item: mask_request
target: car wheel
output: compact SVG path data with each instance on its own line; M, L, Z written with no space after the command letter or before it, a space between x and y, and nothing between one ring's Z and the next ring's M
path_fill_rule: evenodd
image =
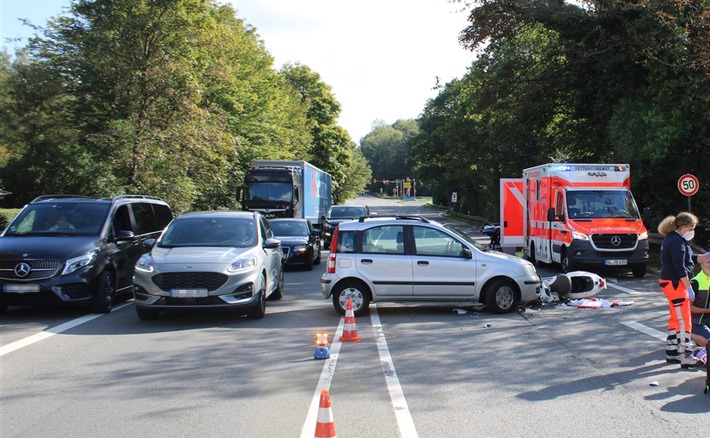
M566 273L571 272L572 268L570 260L566 250L563 247L561 254L560 264L561 266L562 272Z
M633 276L637 278L640 278L645 276L647 271L647 267L646 264L641 264L637 265L633 265L631 268Z
M305 269L308 270L313 270L314 261L312 255L310 255L307 259L305 263Z
M536 258L535 249L535 248L534 244L531 244L530 247L528 259L533 265L537 267L538 266L538 262Z
M155 309L152 309L140 307L136 307L136 311L139 318L139 319L144 320L154 320L158 318L159 316L159 311Z
M486 304L492 313L499 314L512 312L516 308L518 300L516 296L516 289L514 285L510 280L504 279L496 279L487 287L486 296Z
M264 317L266 304L265 300L265 296L266 278L262 273L261 289L257 293L257 298L253 307L248 311L247 316L253 319L260 319Z
M320 265L321 263L321 259L322 253L321 248L319 243L317 246L317 255L314 261L315 266L316 265Z
M280 273L279 280L278 280L276 289L269 295L268 299L271 300L279 300L283 298L283 292L285 288L284 272L282 267Z
M109 271L103 271L100 275L97 281L96 292L94 300L90 307L90 310L95 313L110 313L113 307L115 295L115 282L114 275Z
M335 287L332 293L333 299L333 304L335 308L341 315L345 316L348 298L352 301L353 312L354 316L366 315L369 311L370 291L363 283L355 281L345 281Z

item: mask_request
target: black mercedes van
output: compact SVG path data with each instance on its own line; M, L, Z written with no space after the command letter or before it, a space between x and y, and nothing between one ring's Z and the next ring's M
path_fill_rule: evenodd
M110 313L116 299L122 295L131 295L135 262L147 251L143 241L157 238L173 217L170 206L159 198L141 195L125 195L100 199L71 195L52 195L38 197L24 207L0 235L0 312L4 312L8 306L65 304L86 305L94 313Z

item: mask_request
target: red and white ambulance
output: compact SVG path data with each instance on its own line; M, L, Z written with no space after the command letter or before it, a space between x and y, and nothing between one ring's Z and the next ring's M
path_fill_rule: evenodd
M629 268L635 277L644 277L649 256L648 234L630 189L630 166L626 164L583 164L553 163L524 169L523 178L501 179L500 186L501 246L523 248L527 258L534 262L559 263L565 272L580 268L591 269L604 266Z

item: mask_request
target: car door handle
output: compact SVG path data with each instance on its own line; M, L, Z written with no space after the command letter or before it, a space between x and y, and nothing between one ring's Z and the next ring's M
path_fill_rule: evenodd
M417 265L424 266L430 265L429 264L429 262L427 261L417 261Z
M363 264L372 264L373 262L373 260L371 259L362 259L361 262Z

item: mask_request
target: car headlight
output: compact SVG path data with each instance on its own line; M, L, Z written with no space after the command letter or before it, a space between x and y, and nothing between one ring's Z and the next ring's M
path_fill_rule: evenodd
M293 249L294 252L302 253L307 251L308 247L307 245L295 245Z
M571 234L572 239L577 240L582 240L587 241L589 240L589 236L585 234L573 231Z
M62 274L63 275L69 274L75 271L84 267L89 266L94 262L97 253L93 251L78 257L67 260L64 268Z
M644 233L639 234L638 239L639 240L647 240L648 238L648 232L646 231L642 232Z
M141 257L136 264L135 270L149 273L154 272L155 269L153 264L152 257L148 254Z
M535 267L532 263L528 262L524 264L525 271L527 275L531 276L535 276L537 275L537 271Z
M256 256L252 255L248 256L242 257L233 262L228 268L228 272L235 272L252 269L258 265L258 261Z

